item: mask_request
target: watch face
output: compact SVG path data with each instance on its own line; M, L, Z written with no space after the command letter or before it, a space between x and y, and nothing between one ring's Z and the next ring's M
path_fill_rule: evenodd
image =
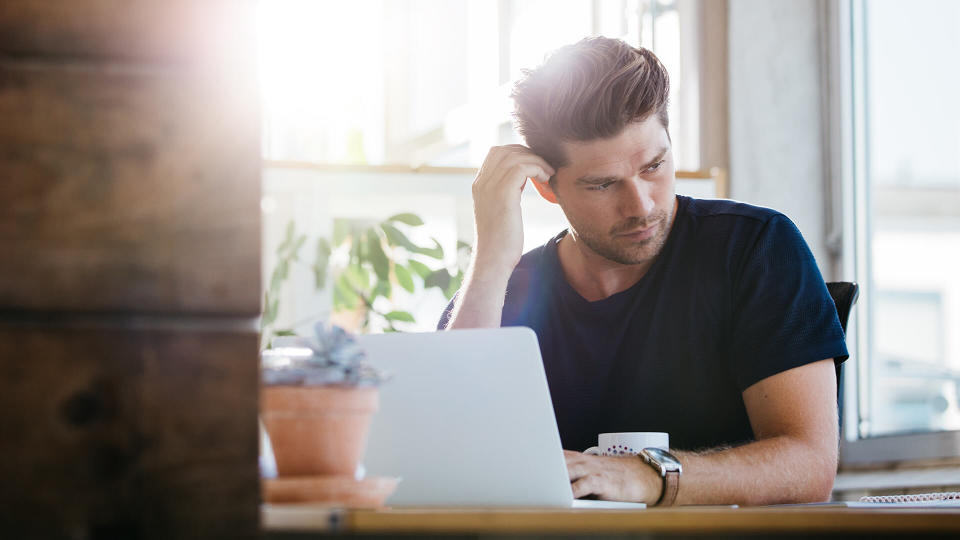
M672 454L658 448L644 448L645 451L660 464L663 469L668 472L675 471L681 471L681 464Z

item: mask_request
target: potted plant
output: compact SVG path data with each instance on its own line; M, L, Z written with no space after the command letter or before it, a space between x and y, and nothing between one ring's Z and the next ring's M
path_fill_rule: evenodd
M415 323L414 315L405 308L403 294L397 294L401 289L409 295L419 295L429 289L439 289L448 301L461 285L470 256L471 246L463 242L457 242L457 257L450 267L444 266L444 251L435 238L424 241L424 221L413 213L400 213L379 221L335 218L332 238L317 237L313 248L304 249L314 244L306 234L299 233L293 220L287 223L284 236L276 249L276 261L265 291L261 328L262 350L275 346L274 339L295 335L294 329L302 323L317 319L319 314L281 325L278 319L284 286L293 268L309 269L313 275L316 290L332 289L332 321L354 332L401 331L405 324Z
M263 352L261 417L270 439L279 477L317 476L354 478L364 453L371 419L378 406L378 387L385 379L384 375L363 363L364 355L351 336L338 327L321 323L315 324L315 338L291 337L283 338L276 348Z

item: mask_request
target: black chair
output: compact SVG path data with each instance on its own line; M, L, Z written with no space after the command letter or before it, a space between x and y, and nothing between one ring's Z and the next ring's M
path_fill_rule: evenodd
M857 283L849 282L828 282L827 287L830 295L833 299L840 323L844 333L846 335L847 324L851 310L858 300L859 294L859 287ZM840 416L840 426L842 431L843 382L842 364L836 364L838 413Z

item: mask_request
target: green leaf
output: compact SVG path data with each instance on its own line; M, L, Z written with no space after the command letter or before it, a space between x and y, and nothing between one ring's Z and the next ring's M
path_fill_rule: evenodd
M385 280L389 279L389 260L382 247L380 238L374 230L369 230L366 235L368 246L369 259L374 269L376 276L381 280Z
M356 293L367 291L370 286L370 279L369 272L360 265L354 264L347 267L342 275L346 278L347 282L346 283L352 286Z
M312 268L314 272L315 282L315 288L319 290L324 288L326 284L327 273L327 269L326 265L315 264Z
M286 280L288 276L289 270L289 263L287 259L282 259L279 263L277 269L280 275L280 280Z
M357 307L360 300L359 296L355 293L345 274L341 274L336 280L334 288L334 297L335 311L339 311L338 307L342 309L351 310Z
M280 265L276 266L271 274L271 278L269 288L272 291L277 291L281 285L283 280L280 269Z
M472 246L468 243L461 240L457 240L457 250L465 249L469 252L472 251Z
M447 299L451 299L455 293L459 290L462 284L464 277L464 272L459 271L456 276L453 276L448 287L444 290L444 294Z
M420 226L424 224L424 223L420 217L414 214L410 213L402 213L390 217L385 221L394 222L398 222L403 223L410 226Z
M424 288L433 287L437 287L444 291L446 291L450 285L451 281L451 276L446 269L441 269L433 272L424 279Z
M273 323L276 319L278 314L279 306L279 299L273 299L268 301L264 315L264 325L268 325Z
M414 283L411 275L408 269L398 264L394 268L398 283L407 291L413 293L414 291Z
M350 242L351 242L350 246L349 257L349 264L361 264L360 247L361 242L358 239L351 237Z
M387 320L392 321L411 322L411 323L415 322L413 315L408 312L404 311L392 311L384 315Z
M366 232L362 232L354 236L352 241L357 247L358 263L362 265L370 261L370 247Z
M414 247L413 251L420 254L440 260L443 259L444 253L441 245L435 238L431 238L435 245L431 248L416 246Z
M322 289L326 286L327 268L329 264L329 259L332 252L329 242L324 238L320 237L317 242L316 255L316 260L312 268L314 272L316 290Z
M295 336L297 335L295 331L291 329L281 329L283 330L278 330L274 331L274 336L277 337L291 336Z
M261 318L261 330L267 326L273 322L273 320L269 318L271 299L270 293L268 290L264 295L264 299L263 312Z
M349 235L349 229L350 231L349 223L344 219L335 219L334 222L333 241L333 245L338 246L344 242Z
M319 263L322 259L325 265L331 254L332 250L330 244L326 238L320 237L317 241L317 259Z
M408 239L406 235L393 226L385 222L380 224L380 228L383 230L388 242L392 246L396 246L403 247L412 252L420 248L414 244Z
M290 250L290 255L296 260L299 256L299 251L307 239L307 235L300 235L297 239Z
M414 259L409 259L408 264L409 268L423 279L424 279L433 271L426 265L421 262Z
M377 296L381 296L387 299L389 299L392 293L392 286L389 280L380 280L374 287L371 296L371 303Z

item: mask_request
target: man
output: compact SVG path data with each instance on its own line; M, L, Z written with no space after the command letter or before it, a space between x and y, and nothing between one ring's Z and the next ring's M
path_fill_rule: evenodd
M835 309L809 249L793 223L779 212L728 201L698 200L675 195L675 171L667 118L668 75L652 52L606 38L590 38L555 52L542 67L527 73L514 90L518 128L530 148L515 144L491 149L473 184L477 240L467 280L441 321L441 329L527 325L537 332L575 496L666 504L765 504L828 500L839 456L834 361L842 362L848 355ZM676 493L656 468L642 459L585 455L576 451L595 445L598 432L663 431L670 433L671 452L682 466ZM560 205L571 226L547 244L522 255L521 192L528 178L544 198Z

